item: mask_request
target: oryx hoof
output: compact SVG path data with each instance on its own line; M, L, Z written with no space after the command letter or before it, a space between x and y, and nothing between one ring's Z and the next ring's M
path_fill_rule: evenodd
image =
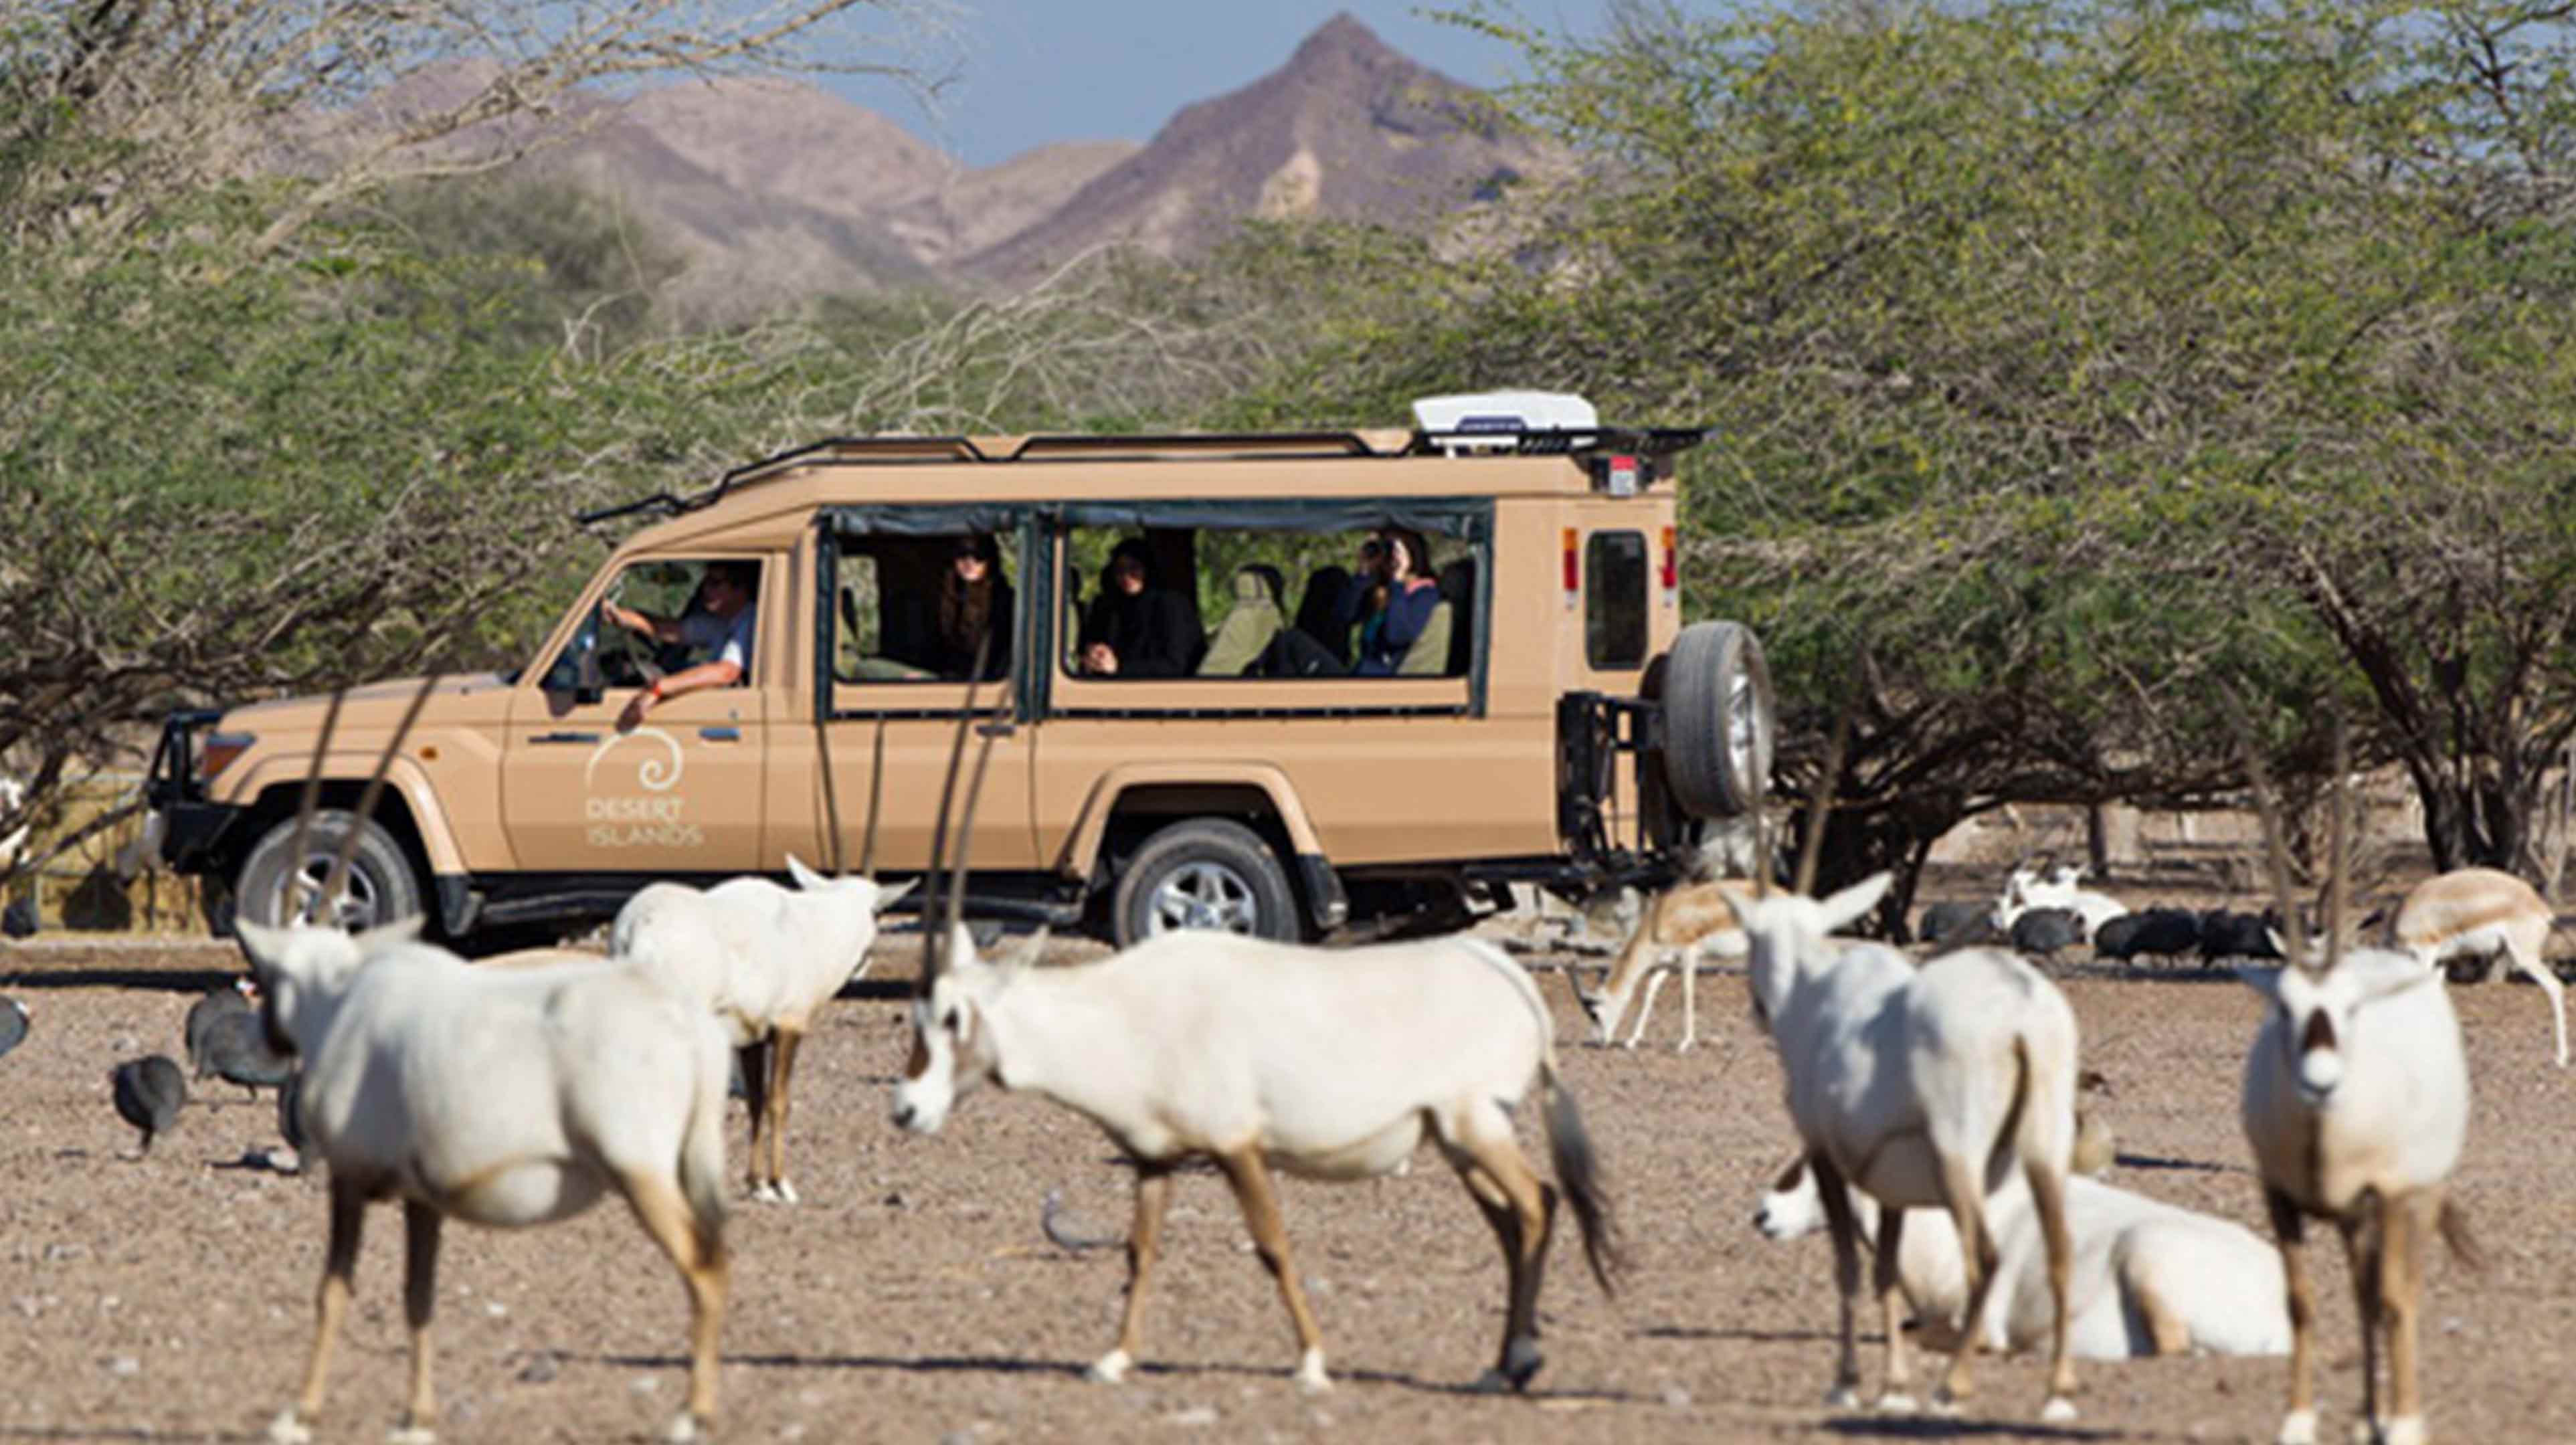
M1860 1399L1854 1384L1838 1383L1830 1389L1824 1399L1824 1407L1830 1410L1856 1410L1860 1408Z
M1295 1383L1302 1392L1312 1394L1328 1392L1332 1387L1325 1368L1324 1355L1320 1349L1310 1349L1303 1354L1294 1375Z
M435 1445L436 1431L427 1425L405 1422L396 1425L388 1430L386 1436L386 1445Z
M1956 1395L1945 1386L1935 1391L1924 1413L1930 1416L1944 1418L1956 1418L1962 1414L1964 1397Z
M711 1437L713 1429L712 1419L702 1419L693 1413L683 1412L672 1421L663 1434L663 1439L676 1445L703 1440Z
M309 1445L313 1438L310 1428L301 1422L293 1406L281 1410L268 1427L267 1438L274 1445Z
M1086 1378L1096 1382L1114 1384L1122 1383L1133 1363L1131 1356L1122 1348L1112 1351L1096 1360L1086 1372Z
M1500 1393L1506 1391L1522 1392L1544 1364L1544 1357L1534 1337L1514 1338L1507 1346L1501 1363L1481 1376L1474 1388L1479 1393Z
M2313 1409L2292 1410L2285 1415L2275 1437L2275 1445L2315 1445L2317 1433L2317 1416Z
M774 1182L773 1193L774 1201L792 1206L801 1204L801 1197L790 1181L783 1177Z
M1920 1412L1920 1404L1912 1395L1899 1391L1889 1391L1882 1394L1875 1402L1873 1407L1878 1413L1894 1415L1910 1415Z
M2078 1409L2066 1395L2052 1394L2044 1404L2039 1417L2043 1423L2063 1423L2078 1419Z
M2424 1445L2428 1438L2422 1416L2404 1416L2378 1422L2378 1445Z

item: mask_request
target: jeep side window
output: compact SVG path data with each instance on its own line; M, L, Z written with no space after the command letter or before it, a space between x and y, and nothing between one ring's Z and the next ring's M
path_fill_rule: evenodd
M1014 549L990 532L925 536L878 534L838 537L835 564L834 676L843 683L961 681L971 672L980 640L989 638L983 677L989 680L1009 675L1019 593L1013 574Z
M757 627L760 563L738 559L656 560L634 563L622 570L547 671L548 689L641 688L658 678L721 658L737 660L745 670L740 685L749 685Z
M1647 646L1647 548L1643 532L1606 530L1593 532L1587 540L1585 560L1585 635L1587 664L1595 670L1627 670L1644 665Z

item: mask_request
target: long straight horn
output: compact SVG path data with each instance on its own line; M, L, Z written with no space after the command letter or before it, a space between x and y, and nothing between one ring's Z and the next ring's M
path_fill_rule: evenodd
M989 726L979 726L980 736L976 765L970 778L964 808L960 819L956 856L950 871L950 886L945 902L943 932L952 936L962 920L962 905L972 848L974 821L997 732ZM979 682L991 636L989 627L978 644L975 677ZM976 684L971 681L966 703L969 716L975 715Z
M312 817L318 809L323 771L345 695L345 688L334 688L329 696L312 760L300 795L297 816L289 847L288 904L282 924L290 924L305 918L312 900L304 874L304 849Z
M867 822L864 831L859 871L862 876L873 877L873 864L878 834L878 821L880 816L886 740L886 718L879 716L873 735Z
M2259 749L2243 719L2241 706L2230 698L2227 712L2237 735L2264 832L2268 866L2276 902L2282 913L2291 946L2292 963L2304 967L2308 961L2308 943L2304 923L2293 895L2285 835L2277 803Z
M2332 788L2326 930L2326 970L2332 970L2340 960L2348 908L2349 881L2353 804L2348 783L2350 763L2348 729L2344 718L2338 713L2333 720L2333 756L2334 780Z
M1800 896L1812 896L1820 861L1827 821L1836 798L1840 774L1848 746L1858 699L1855 695L1839 713L1822 771L1812 800L1793 889Z
M990 629L979 643L954 735L935 820L932 848L927 872L922 915L929 926L925 928L920 989L927 996L943 959L948 928L940 919L942 912L954 914L955 907L940 907L955 886L943 877L950 811L963 758L967 732L972 723Z
M821 793L826 812L827 834L826 858L835 876L845 874L842 832L837 805L837 792L828 725L822 716L818 715L815 725L816 756L821 778Z
M360 797L352 826L343 840L321 892L318 907L326 917L336 905L353 865L366 820L371 818L386 781L392 763L430 695L442 679L436 671L426 674L401 718ZM380 918L377 923L391 922Z
M1773 859L1771 854L1770 833L1767 806L1758 800L1752 818L1755 857L1752 878L1754 896L1758 899L1768 898L1770 890Z

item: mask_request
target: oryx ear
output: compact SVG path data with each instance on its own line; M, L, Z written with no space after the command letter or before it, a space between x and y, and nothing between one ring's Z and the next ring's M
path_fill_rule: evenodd
M2278 967L2252 967L2240 965L2236 968L2237 977L2284 1011L2295 1015L2304 1011L2315 997L2315 986L2301 967L2291 964Z
M1892 872L1883 870L1867 879L1839 891L1823 900L1820 906L1826 933L1835 932L1866 914L1878 905L1894 881Z
M786 855L787 868L792 879L800 890L812 891L822 888L829 881L809 867L792 852Z
M354 937L358 952L363 955L415 942L423 931L426 920L424 915L415 914L372 928Z
M874 900L873 908L875 912L882 914L895 904L913 893L920 884L921 879L917 877L890 888L880 888Z
M256 972L272 971L284 954L294 931L288 928L275 928L236 917L234 927L236 938L249 958Z
M1026 968L1035 966L1041 962L1051 934L1050 926L1041 925L1026 939L1013 960L1014 968Z
M2347 975L2363 973L2362 986L2357 1003L2395 995L2442 980L2440 969L2419 962L2412 956L2384 950L2356 951L2345 956L2338 970ZM2367 960L2367 973L2353 966Z

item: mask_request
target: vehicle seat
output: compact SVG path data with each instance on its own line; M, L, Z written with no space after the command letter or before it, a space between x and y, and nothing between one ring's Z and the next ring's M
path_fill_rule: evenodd
M1440 676L1447 670L1456 608L1445 598L1435 604L1422 630L1408 647L1394 672L1399 676Z
M1336 625L1342 604L1353 584L1352 573L1338 565L1325 565L1309 575L1295 620L1295 628L1310 638L1331 657L1338 671L1347 672L1351 664L1349 625Z
M1460 557L1441 568L1437 580L1437 587L1444 601L1450 605L1452 613L1450 645L1446 665L1447 675L1464 676L1470 672L1473 654L1473 632L1476 616L1477 562L1471 557Z
M1233 600L1230 610L1209 644L1196 670L1200 676L1241 676L1253 667L1285 624L1278 599L1282 584L1277 569L1256 562L1238 567L1232 580Z

